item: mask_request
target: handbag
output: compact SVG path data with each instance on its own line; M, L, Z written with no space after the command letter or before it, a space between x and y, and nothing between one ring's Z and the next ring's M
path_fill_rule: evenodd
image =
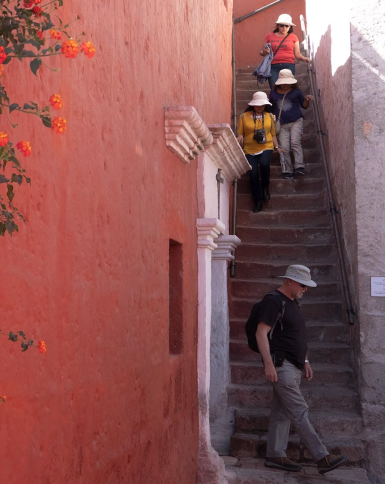
M279 135L281 130L281 126L280 119L283 106L285 97L289 93L285 93L285 94L282 100L280 109L278 118L275 123L275 129L276 135Z

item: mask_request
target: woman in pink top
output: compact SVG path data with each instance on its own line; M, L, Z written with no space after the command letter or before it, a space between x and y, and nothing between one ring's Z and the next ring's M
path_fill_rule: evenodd
M271 66L271 77L268 79L271 90L278 78L279 71L283 69L290 69L294 76L295 74L295 60L301 60L310 63L310 59L303 56L300 52L298 37L292 33L294 24L293 25L291 16L287 14L281 14L276 23L276 29L271 33L266 36L264 45L260 51L260 55L265 56L270 53L270 49L265 47L268 42L271 45L274 55Z

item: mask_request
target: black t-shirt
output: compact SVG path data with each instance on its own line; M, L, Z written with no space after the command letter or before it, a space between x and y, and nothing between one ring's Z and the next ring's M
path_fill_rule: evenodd
M280 292L281 299L286 302L285 312L282 322L282 328L279 322L274 329L271 341L269 332L268 337L271 352L277 350L284 351L286 359L300 369L303 370L307 351L307 338L305 321L298 305L295 300L290 299ZM262 306L258 315L259 322L262 322L269 326L273 326L281 309L277 299L268 294L263 300Z

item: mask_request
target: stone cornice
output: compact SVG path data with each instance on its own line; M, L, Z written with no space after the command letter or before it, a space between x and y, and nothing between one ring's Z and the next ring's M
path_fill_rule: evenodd
M198 242L198 248L205 248L210 250L214 250L218 247L216 243L215 244L213 240L217 238L225 229L225 225L219 219L213 218L201 218L197 220Z
M173 106L165 108L165 128L166 146L185 163L189 163L190 161L195 159L199 152L203 151L205 147L213 143L213 138L208 128L193 106Z
M241 242L241 240L235 235L220 235L214 240L217 247L213 252L212 259L221 260L225 260L230 261L234 259L234 255L232 253Z
M206 148L206 152L218 168L220 168L226 179L230 182L237 178L239 178L247 171L251 169L251 167L248 162L229 125L227 124L216 124L214 125L209 125L208 127L213 137L213 143Z

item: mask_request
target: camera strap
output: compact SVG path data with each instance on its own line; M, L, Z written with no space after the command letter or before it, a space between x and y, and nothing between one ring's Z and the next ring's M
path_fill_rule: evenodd
M254 132L257 128L256 127L256 123L257 117L254 113L253 111L254 128ZM262 114L262 130L264 127L264 111Z

